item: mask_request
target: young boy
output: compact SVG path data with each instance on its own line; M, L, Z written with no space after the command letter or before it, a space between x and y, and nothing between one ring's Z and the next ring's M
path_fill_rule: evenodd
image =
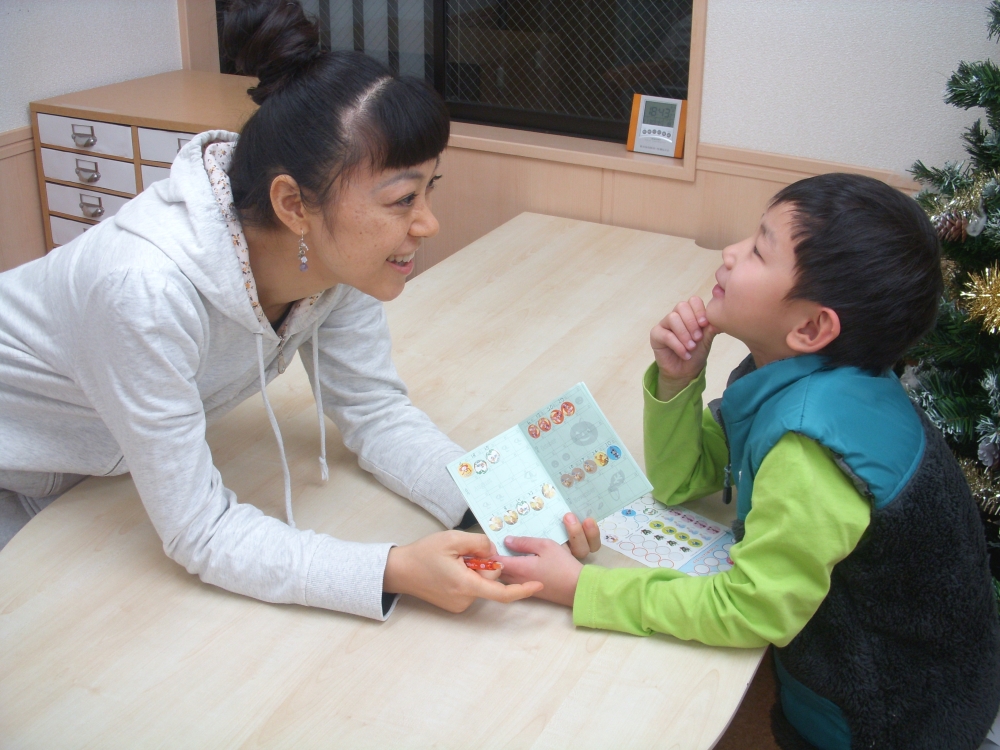
M606 569L577 562L567 550L546 539L510 538L507 546L535 556L504 558L506 580L543 582L542 597L573 607L574 624L647 635L655 631L719 646L758 647L773 643L784 714L807 742L820 748L978 748L1000 707L1000 622L989 576L982 526L962 473L939 433L912 404L890 368L932 325L942 289L938 240L925 214L912 199L874 179L835 173L804 180L781 190L773 199L754 236L726 248L708 307L696 298L681 303L650 332L655 361L644 377L646 467L657 498L670 505L715 492L731 477L737 494L736 544L731 548L732 570L709 577L689 577L669 569ZM746 342L752 355L733 373L716 416L701 406L706 358L717 331Z

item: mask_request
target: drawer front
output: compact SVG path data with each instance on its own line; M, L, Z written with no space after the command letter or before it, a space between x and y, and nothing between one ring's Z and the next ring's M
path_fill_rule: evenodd
M170 174L170 169L166 168L148 165L141 165L141 174L143 185L143 189L145 189L155 182L169 178Z
M58 217L51 216L50 219L51 232L54 245L63 245L68 243L86 231L91 225Z
M130 126L39 113L37 117L41 144L58 146L133 159L133 146Z
M144 128L138 128L139 147L141 159L145 160L172 163L181 147L193 138L195 134Z
M118 196L89 191L52 183L46 183L46 188L49 210L70 215L77 217L101 221L114 215L129 199Z
M88 187L99 187L131 194L136 194L136 184L134 164L129 162L122 162L100 158L95 155L71 153L42 148L43 173L46 178L78 183Z

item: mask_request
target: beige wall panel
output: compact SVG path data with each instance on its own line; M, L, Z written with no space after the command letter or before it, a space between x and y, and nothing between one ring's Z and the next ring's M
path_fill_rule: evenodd
M417 273L426 269L524 211L555 215L692 238L705 247L720 249L752 232L768 199L786 183L720 173L699 171L694 182L681 181L465 149L449 149L442 163L442 173L446 175L434 195L434 209L442 227L439 236L426 242L416 266Z
M504 157L486 152L451 148L442 155L440 172L443 176L434 189L432 207L441 227L438 236L425 241L416 258L415 273L423 271L517 215L511 187L512 177L504 178Z
M601 222L602 183L602 169L519 157L505 157L513 159L514 165L516 214L526 211L594 222Z
M616 172L611 175L613 186L611 193L612 204L608 223L619 226L691 238L696 236L698 228L698 213L702 204L699 198L705 174L698 172L694 182L672 180L630 173Z
M421 272L524 211L596 222L602 221L602 170L594 168L466 149L447 149L442 159L441 172L444 176L434 193L433 208L441 226L440 235L425 242L415 265L415 272Z
M754 232L770 197L787 184L712 172L699 172L698 180L701 184L701 207L694 212L699 216L700 225L695 240L702 247L718 249L748 236Z
M31 148L32 142L30 138L25 143L26 149L5 157L0 153L0 235L0 272L8 270L18 265L43 256L45 252L45 242L34 152ZM4 147L3 152L17 151L19 143Z

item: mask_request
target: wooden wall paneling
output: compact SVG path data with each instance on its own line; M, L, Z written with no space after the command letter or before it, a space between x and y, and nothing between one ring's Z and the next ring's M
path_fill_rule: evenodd
M440 224L440 232L436 237L425 240L415 260L415 274L427 269L517 215L512 191L509 187L509 181L502 178L505 156L464 149L449 148L443 153L439 172L443 178L436 184L431 203L432 209Z
M588 167L640 173L658 177L681 180L694 179L688 177L682 160L628 151L623 143L585 139L573 136L544 133L457 121L452 123L449 144L452 148L524 157L548 162L565 163Z
M512 157L515 172L516 214L526 211L593 222L600 222L603 187L602 169L568 164L562 164L521 157Z
M702 184L700 210L695 211L698 218L698 229L694 237L699 246L715 249L720 249L753 233L756 229L768 201L776 192L789 183L785 182L773 182L733 175L699 171L699 180Z
M920 185L907 174L887 170L820 160L803 157L755 151L734 147L703 143L698 145L699 169L758 177L763 177L762 170L751 172L752 167L760 167L769 170L777 170L787 173L781 177L790 183L805 177L833 172L845 172L866 175L880 180L905 192L912 193L920 189Z
M441 171L443 178L435 189L432 207L442 227L437 237L425 241L415 264L415 273L421 272L524 211L601 223L602 217L603 169L493 153L469 149L448 148L442 158Z
M43 256L46 250L46 236L38 187L39 183L31 127L23 127L0 134L0 272Z
M219 73L220 69L215 0L178 0L178 15L182 62L183 69Z
M696 236L698 225L698 212L702 204L699 198L700 185L704 175L699 171L694 182L662 179L645 175L619 172L614 177L609 224L613 225L692 238Z
M615 174L617 174L614 170L602 169L602 176L601 215L600 222L604 224L613 224L614 208Z

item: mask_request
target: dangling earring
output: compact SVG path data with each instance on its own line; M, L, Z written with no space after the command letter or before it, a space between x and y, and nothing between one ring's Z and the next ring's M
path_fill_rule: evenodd
M298 258L300 263L299 267L300 271L304 272L308 270L308 262L306 254L309 249L304 240L304 229L300 236L298 247Z

